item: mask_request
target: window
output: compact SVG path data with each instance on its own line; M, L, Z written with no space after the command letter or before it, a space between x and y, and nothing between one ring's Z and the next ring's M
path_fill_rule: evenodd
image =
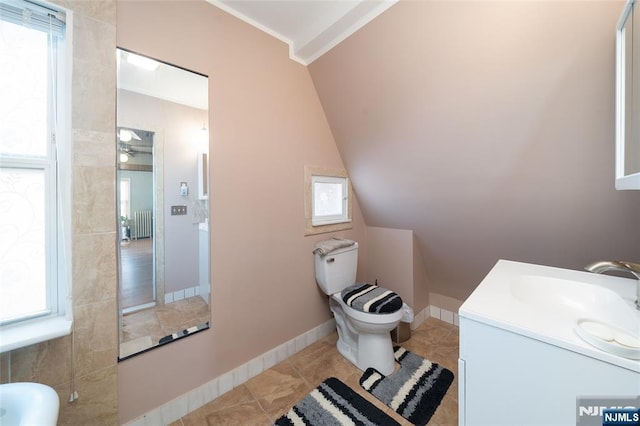
M347 229L351 229L352 205L352 197L350 183L346 171L342 169L333 169L315 166L305 166L305 235L310 235Z
M315 226L337 223L348 222L348 199L347 195L348 179L345 177L323 176L314 175L312 178L312 225Z
M64 111L64 86L65 15L31 2L0 0L0 113L0 325L5 326L35 319L57 317L65 313L67 270L66 253L69 247L68 211L70 166L65 162L69 155L65 142ZM3 351L7 335L3 327Z
M123 217L127 219L131 218L131 190L130 192L131 184L131 178L120 178L120 190L119 194L120 198L120 213L121 221Z

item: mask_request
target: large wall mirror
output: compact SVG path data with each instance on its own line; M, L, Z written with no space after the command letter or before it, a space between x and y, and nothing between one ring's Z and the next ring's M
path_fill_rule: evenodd
M635 0L628 0L626 4L617 27L617 62L616 66L617 76L616 99L616 189L640 189L640 10Z
M116 175L118 227L119 231L118 258L119 360L124 359L208 328L210 319L209 233L208 130L208 80L206 76L122 49L117 49L117 171Z

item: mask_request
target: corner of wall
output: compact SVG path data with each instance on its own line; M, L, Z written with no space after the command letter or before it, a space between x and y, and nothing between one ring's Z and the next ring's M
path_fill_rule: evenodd
M414 232L412 232L412 243L413 265L413 269L414 305L414 309L421 310L428 306L430 302L429 291L429 284L427 271L417 238Z

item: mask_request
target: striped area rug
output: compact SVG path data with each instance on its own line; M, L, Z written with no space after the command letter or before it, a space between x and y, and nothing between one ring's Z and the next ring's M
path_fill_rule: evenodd
M305 425L322 426L347 425L378 426L383 425L395 426L400 424L372 404L336 378L329 378L312 391L283 416L276 420L275 425L280 426L301 426Z
M396 361L400 362L400 368L392 374L385 377L376 370L372 368L367 369L360 380L361 386L413 424L421 426L428 423L452 382L454 375L450 370L408 351L400 346L394 347Z

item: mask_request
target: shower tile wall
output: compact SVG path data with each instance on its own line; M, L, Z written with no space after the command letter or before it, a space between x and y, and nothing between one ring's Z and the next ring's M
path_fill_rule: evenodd
M68 404L71 386L71 337L65 337L15 350L0 357L0 382L34 381L47 384L55 388L61 400L59 425L99 424L117 424L117 293L115 245L116 237L115 197L115 94L116 0L83 1L79 0L53 0L54 3L73 11L72 141L73 145L72 232L72 275L75 339L74 352L76 387L80 399Z

